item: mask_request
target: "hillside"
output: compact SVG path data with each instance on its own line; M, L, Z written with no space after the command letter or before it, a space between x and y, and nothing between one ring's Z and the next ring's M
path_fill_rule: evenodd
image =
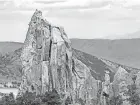
M9 52L13 52L17 49L22 47L23 43L17 42L0 42L0 52L4 54Z
M140 51L139 47L140 43L140 39L120 39L116 40L100 39L71 39L72 45L72 47L81 51L85 52L94 56L98 56L96 57L107 59L111 61L125 65L127 65L131 67L138 68L140 68L140 55L139 57Z
M91 69L91 73L94 78L98 79L103 81L104 79L104 74L106 69L107 69L111 72L110 76L111 74L111 80L113 80L114 75L117 70L119 66L121 66L127 70L128 72L132 71L136 71L136 72L140 70L138 69L137 69L125 66L111 61L105 59L101 59L95 56L93 56L89 54L83 52L75 49L73 49L73 53L74 57L76 57L78 59ZM4 56L4 53L6 53L6 51L10 52L9 55L10 63L7 63L6 67L0 68L0 72L1 74L0 78L7 76L5 77L8 77L3 79L7 80L8 78L8 80L12 79L19 80L21 79L21 74L22 72L21 65L19 57L20 57L21 48L22 44L20 43L18 43L14 42L14 45L16 44L16 46L13 46L13 49L11 43L6 44L8 45L9 44L11 45L11 49L16 50L13 52L6 48L5 47L5 52L1 52ZM0 63L0 67L1 67L3 63ZM2 46L1 44L0 46Z
M20 57L20 53L21 49L17 49L19 50L16 50L12 52L11 53L8 49L9 53L3 54L3 52L0 56L0 82L13 81L13 80L18 81L20 81L21 80L21 76L22 72L21 63L19 57ZM7 50L6 48L5 50Z

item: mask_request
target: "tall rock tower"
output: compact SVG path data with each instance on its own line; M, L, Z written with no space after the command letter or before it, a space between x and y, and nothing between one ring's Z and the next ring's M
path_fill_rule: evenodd
M71 43L62 27L54 26L52 25L44 19L43 19L41 11L36 10L31 19L26 37L22 51L21 55L22 69L23 72L22 81L19 91L19 94L23 95L26 91L30 92L34 92L39 95L43 94L47 91L52 91L50 90L55 89L60 95L63 101L62 104L63 105L65 104L65 100L69 97L73 100L73 104L74 103L78 102L78 99L82 99L85 104L86 105L90 105L90 103L94 103L92 101L96 99L97 89L97 81L92 76L89 68L83 63L73 54L72 53Z
M63 28L61 27L53 26L42 17L42 12L37 10L36 10L31 19L26 37L22 51L21 58L23 70L23 75L22 80L23 80L20 88L20 92L23 93L26 91L32 92L36 92L36 94L42 94L46 92L44 91L49 91L55 88L59 93L67 93L65 92L71 93L73 87L72 82L72 52L70 40L68 39L66 34Z

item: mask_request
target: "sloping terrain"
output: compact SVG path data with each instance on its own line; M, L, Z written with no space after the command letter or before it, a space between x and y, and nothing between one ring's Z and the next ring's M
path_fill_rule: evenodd
M22 71L20 59L19 60L20 54L20 49L16 50L15 51L4 54L2 53L0 56L0 81L3 82L14 80L19 81L21 80L21 75Z
M88 67L91 69L91 73L94 78L97 79L104 81L102 80L104 80L104 76L105 70L109 70L111 73L110 72L111 78L112 81L114 76L114 75L117 70L119 66L121 66L126 69L126 70L130 72L131 71L136 71L136 72L140 70L138 69L129 67L110 61L105 59L101 59L95 56L90 55L88 54L75 49L73 49L73 53L74 57L75 57L83 63ZM10 49L5 48L5 52L0 52L5 56L6 51L10 52L6 55L9 56L5 59L7 62L5 67L3 66L5 61L2 61L2 59L0 59L0 75L1 73L0 78L3 78L6 80L11 80L9 79L15 80L13 79L18 80L22 79L21 78L21 76L22 70L21 65L19 57L20 57L21 49L22 44L20 43L19 43L14 42L14 44L16 43L16 46L13 46L13 50L15 50L14 52L9 50ZM9 44L11 44L10 42ZM7 77L5 78L3 77ZM9 60L6 60L7 59Z
M19 48L21 48L23 45L23 43L17 42L0 42L0 53L4 53L3 54L10 52L13 52Z
M119 39L115 40L103 39L71 39L72 45L72 47L81 51L85 52L94 56L98 56L96 57L101 58L107 59L111 61L132 67L136 68L140 68L140 51L139 47L140 43L140 39Z
M105 70L109 70L111 73L111 81L113 78L113 76L115 72L115 70L111 70L114 68L110 67L101 60L96 57L85 53L75 49L73 49L73 54L76 58L82 62L91 69L91 73L92 75L95 79L104 80L104 76Z

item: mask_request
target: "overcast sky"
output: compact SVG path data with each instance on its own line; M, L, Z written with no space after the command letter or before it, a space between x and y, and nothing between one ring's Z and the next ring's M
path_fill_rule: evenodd
M33 13L34 13L35 9L38 9L42 11L45 18L53 24L59 25L64 27L66 32L67 32L69 38L84 38L88 39L99 38L117 38L127 34L132 33L139 31L140 31L140 0L0 0L0 41L12 41L23 42L25 39L26 33L28 28L28 24Z

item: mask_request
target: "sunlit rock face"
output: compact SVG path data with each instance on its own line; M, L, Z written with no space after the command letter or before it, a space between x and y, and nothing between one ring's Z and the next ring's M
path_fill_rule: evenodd
M136 76L137 76L135 83L136 83L137 91L137 92L139 95L140 97L140 72L138 72Z
M91 101L91 100L96 99L98 82L91 76L90 69L84 64L79 60L72 55L72 52L71 43L62 27L54 26L53 27L50 23L43 19L41 11L36 10L31 19L26 37L22 51L21 58L22 65L23 69L23 74L22 81L23 79L20 89L20 93L24 93L26 91L32 92L36 92L36 94L43 94L47 91L50 91L55 88L62 97L64 99L68 98L67 97L67 96L71 96L74 102L80 98L90 105Z
M36 11L32 17L30 23L29 22L29 27L22 51L21 58L23 69L23 82L21 86L21 91L25 92L26 91L36 92L38 94L45 93L43 92L51 90L54 88L58 91L64 92L65 93L67 91L71 91L72 87L72 53L71 48L70 41L65 33L63 28L61 27L53 26L45 20L43 19L41 11L36 10Z
M97 99L98 86L97 88L98 84L98 81L96 80L91 76L90 69L79 60L78 59L74 59L75 65L75 76L73 78L74 88L75 92L76 96L75 94L75 99L81 99L85 101L86 103L84 104L89 105L94 105L92 104L96 102L93 101Z
M126 94L128 91L128 85L130 85L134 82L133 81L130 75L126 70L121 67L120 66L114 77L113 85L114 93L115 91L115 96L119 96L117 95L121 96L121 97L123 101L123 105L129 105L130 104L128 100L129 96Z

